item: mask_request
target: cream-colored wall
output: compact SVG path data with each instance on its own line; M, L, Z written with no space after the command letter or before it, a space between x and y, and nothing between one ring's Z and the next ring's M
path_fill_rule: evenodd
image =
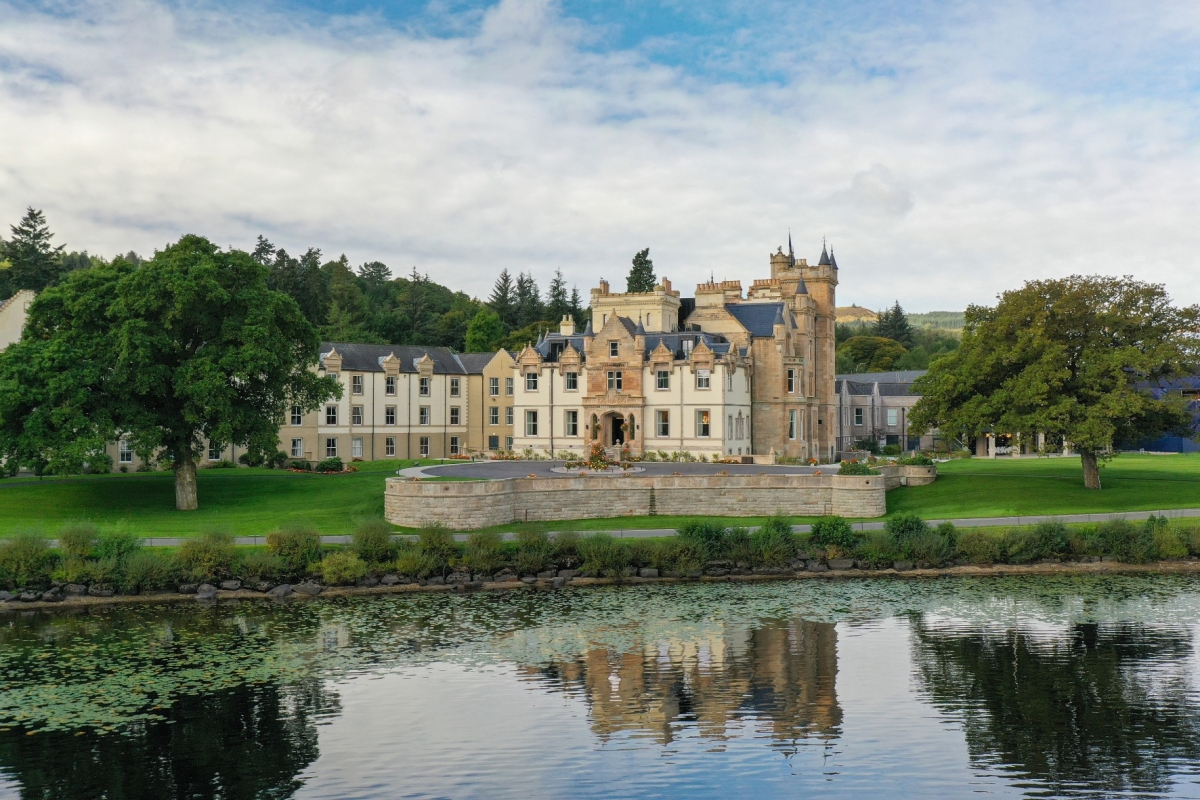
M27 290L21 290L5 301L0 302L0 351L4 350L7 346L20 340L26 319L29 306L36 297L34 292Z

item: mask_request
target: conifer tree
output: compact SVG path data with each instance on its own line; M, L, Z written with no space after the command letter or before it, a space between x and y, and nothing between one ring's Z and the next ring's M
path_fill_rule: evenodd
M511 330L516 327L516 301L514 287L510 274L506 268L500 274L494 285L493 291L488 301L488 305L498 314L504 326L506 331Z
M880 314L877 321L875 335L898 342L906 348L911 348L914 343L914 336L912 328L903 309L897 300L891 309Z
M562 274L561 269L556 269L554 276L549 286L545 316L549 320L556 323L564 317L572 313L572 306L566 290L565 281Z
M53 236L49 229L42 211L29 207L24 217L18 225L11 226L12 238L5 246L5 259L10 265L6 275L11 291L28 289L38 292L55 282L61 273L60 256L65 246L51 246L50 242Z
M270 265L277 250L273 244L260 234L258 235L256 245L251 254L255 261L263 265Z
M649 257L649 247L636 254L632 260L632 266L627 279L627 292L649 292L653 291L656 281L653 267L653 263Z
M517 320L517 327L524 327L543 320L545 316L545 308L541 300L540 291L531 273L527 272L519 275L516 283L515 312Z
M570 306L570 313L576 323L581 329L584 325L589 312L583 307L577 287L573 285L569 302Z

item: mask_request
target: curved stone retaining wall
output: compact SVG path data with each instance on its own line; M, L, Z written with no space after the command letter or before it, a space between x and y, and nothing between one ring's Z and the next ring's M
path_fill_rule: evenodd
M936 476L935 467L888 467L896 473L871 476L808 475L640 476L569 478L524 478L470 482L443 482L388 478L385 499L385 515L392 523L409 527L437 521L457 530L475 529L517 521L546 521L652 515L683 515L746 516L767 515L779 511L790 516L817 516L831 514L854 518L880 517L886 513L885 490L901 483L931 482ZM906 470L922 470L911 477Z

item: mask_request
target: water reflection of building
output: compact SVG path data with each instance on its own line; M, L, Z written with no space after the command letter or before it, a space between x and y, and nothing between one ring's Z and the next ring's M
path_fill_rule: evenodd
M782 621L770 620L756 626L719 626L694 636L678 635L646 640L640 647L625 649L592 645L577 658L527 670L530 675L561 684L564 689L582 693L589 705L592 728L601 738L622 732L648 734L664 745L674 739L680 722L693 722L702 736L719 740L730 735L731 723L748 718L765 725L772 739L783 744L812 736L831 738L838 735L842 714L836 698L837 642L835 625L801 620Z

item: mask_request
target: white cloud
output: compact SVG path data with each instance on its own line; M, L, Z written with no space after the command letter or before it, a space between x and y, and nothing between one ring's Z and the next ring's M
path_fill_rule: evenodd
M536 0L504 0L458 38L435 38L398 30L369 17L336 19L320 27L279 16L174 8L139 0L82 5L63 17L0 4L0 218L15 221L27 203L45 208L60 241L95 252L150 251L188 231L247 248L259 232L292 251L315 245L358 261L380 259L400 274L415 266L440 281L484 296L499 269L532 269L544 285L556 266L585 293L601 274L621 284L633 252L648 245L657 267L682 287L708 276L758 278L790 226L800 255L816 256L821 235L829 235L839 255L842 301L880 307L896 297L914 311L983 302L1025 278L1100 271L1162 281L1181 301L1200 302L1197 145L1192 96L1087 91L1067 85L1047 54L1033 11L962 21L925 46L905 45L908 31L840 35L855 57L795 59L791 81L769 84L714 83L627 52L596 52L590 31ZM1195 19L1145 36L1176 35ZM1120 20L1091 32L1100 42Z

